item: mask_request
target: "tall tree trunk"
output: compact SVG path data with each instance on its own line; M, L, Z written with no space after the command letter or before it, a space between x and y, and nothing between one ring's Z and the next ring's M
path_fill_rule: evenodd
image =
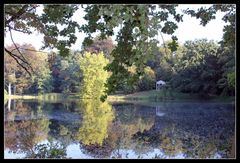
M9 83L8 88L9 97L11 94L11 83Z

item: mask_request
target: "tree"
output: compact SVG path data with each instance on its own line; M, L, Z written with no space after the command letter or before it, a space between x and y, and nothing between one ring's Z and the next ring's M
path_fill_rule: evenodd
M138 83L138 88L140 91L151 90L155 88L155 84L156 80L155 73L150 67L146 67L144 71L144 74L142 78L141 77Z
M83 48L93 43L91 34L95 32L100 32L100 38L104 39L110 36L114 35L114 29L119 28L120 30L116 40L117 44L111 53L113 60L106 66L106 70L112 73L106 84L108 88L105 93L109 94L115 91L123 82L132 85L137 82L142 75L149 59L156 50L158 41L155 36L160 32L172 35L177 27L177 23L182 20L183 15L176 12L177 5L148 5L86 5L82 7L85 9L86 14L84 18L88 23L82 26L71 20L73 13L78 9L78 5L43 5L43 14L38 14L35 12L38 5L5 5L5 32L14 30L31 35L32 29L35 29L44 35L44 48L48 47L52 48L56 47L60 51L60 55L67 55L69 52L69 47L76 41L75 28L78 27L80 31L87 32L88 36L83 43ZM210 20L214 19L217 11L225 12L224 21L230 23L224 27L224 33L222 45L230 45L235 51L235 24L236 6L231 4L225 4L221 5L213 5L209 8L200 8L198 11L188 10L184 12L201 19L201 24L206 25ZM5 48L6 53L12 57L16 62L30 74L33 69L24 58L23 55L17 56L12 52ZM166 45L172 52L176 50L178 46L176 37L172 36L172 42ZM137 68L133 75L128 69L133 66ZM57 25L63 25L67 25L61 31ZM58 36L68 37L62 40ZM15 45L16 50L20 49Z
M229 86L228 77L231 72L234 71L234 65L235 67L233 56L231 52L225 48L220 47L220 46L212 41L208 41L205 39L200 40L190 41L186 41L183 47L177 51L174 57L174 69L177 73L171 78L171 83L173 87L183 92L192 93L199 93L206 97L208 94L215 95L233 95L233 87Z
M222 65L221 70L222 72L221 79L218 80L217 84L220 89L222 89L221 95L234 95L235 93L235 83L232 81L235 81L235 76L236 72L235 67L235 49L234 49L230 47L225 47L225 46L218 49L219 57L218 63Z
M216 4L208 8L204 8L202 7L196 11L188 9L184 12L186 13L201 20L200 24L204 26L210 21L215 18L215 15L218 11L225 12L225 15L221 19L227 23L224 27L223 32L224 32L222 41L219 42L223 48L220 51L220 53L226 53L226 50L229 55L227 56L221 56L224 60L220 59L218 61L222 63L225 59L225 63L223 67L223 71L225 71L222 76L222 77L218 82L218 86L223 89L222 94L229 94L234 94L234 87L229 87L227 83L228 74L236 74L235 66L235 62L236 48L235 44L236 42L236 37L235 39L236 31L236 4L223 4L225 5L220 4Z
M7 89L8 96L9 95L13 94L11 93L12 91L12 84L15 84L16 82L16 76L15 72L17 68L17 64L14 62L13 58L9 57L8 56L4 54L4 80L5 86L9 87Z
M28 60L28 64L36 71L33 75L29 76L27 72L22 70L24 69L21 66L15 62L13 58L8 55L4 55L5 62L4 63L4 76L5 82L9 83L10 84L14 84L14 87L16 87L16 92L19 93L35 93L43 91L44 92L51 91L51 79L50 72L47 60L48 56L46 53L36 52L35 48L30 44L26 44L20 45L17 44L18 47L22 47L17 50L14 45L7 47L10 50L16 55L14 56L21 56L23 53L25 59Z
M58 93L62 91L59 86L60 85L61 85L60 71L61 67L61 57L55 53L53 52L51 52L48 56L48 60L49 66L51 73L52 80L53 86L52 84L53 88L52 92L54 92Z
M22 93L23 89L30 85L31 78L28 76L26 76L27 71L22 71L22 67L17 64L11 56L5 53L4 56L4 74L5 84L8 83L8 92L10 96L11 94L11 90L12 90L11 86L17 87L16 88L16 92L21 93ZM13 47L15 46L13 45L8 47L6 47L10 50L14 52L17 50ZM20 54L16 52L15 56L20 56Z
M103 52L103 53L107 59L112 60L112 56L110 55L112 51L113 50L115 45L114 46L113 41L111 37L109 37L105 39L102 40L100 37L101 36L98 36L94 38L93 42L90 46L84 47L83 46L83 51L89 52L92 53L98 53Z
M109 75L107 71L104 70L104 67L107 65L108 61L104 56L104 54L102 53L96 54L94 53L92 54L88 52L87 52L83 54L83 55L79 60L80 70L83 76L83 79L81 85L81 93L80 93L83 99L87 98L88 99L98 99L103 95L107 88L105 88L105 84Z
M36 9L40 7L40 5L34 4L9 4L4 6L4 13L5 22L4 31L10 33L10 36L15 47L21 55L17 56L7 48L5 46L5 52L13 58L17 63L20 66L31 76L34 70L25 58L24 55L19 52L20 47L15 44L12 35L12 31L17 31L26 34L31 34L35 30L44 35L44 44L42 48L56 48L60 51L59 54L62 55L67 55L69 51L69 47L76 42L75 28L80 26L75 22L70 19L74 13L78 9L78 5L43 5L43 14L36 14ZM60 31L59 26L64 24L68 25L61 30ZM59 39L59 36L62 36L66 39Z
M68 56L64 57L62 57L58 55L57 54L53 60L52 58L51 65L52 75L54 83L53 88L54 86L54 92L69 93L76 93L80 91L80 84L82 79L82 75L78 72L80 72L80 69L78 61L81 54L79 53L71 52Z
M191 15L191 16L201 20L200 23L200 24L204 26L211 21L211 20L216 18L215 14L219 11L227 13L223 16L222 20L228 23L228 24L224 26L223 33L224 31L223 37L223 41L222 39L221 44L232 46L234 49L235 47L235 42L236 24L236 4L215 4L217 5L212 5L210 8L202 7L196 11L188 9L184 11L187 14Z

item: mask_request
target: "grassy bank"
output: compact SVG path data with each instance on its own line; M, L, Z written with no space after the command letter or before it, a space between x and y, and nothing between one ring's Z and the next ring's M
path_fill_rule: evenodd
M165 92L161 90L158 91L154 90L149 90L151 91L146 91L138 92L131 94L124 95L122 94L116 95L112 95L108 96L108 101L112 102L115 101L153 101L151 102L160 101L197 101L202 100L202 101L229 102L233 102L235 101L235 97L231 97L227 96L228 97L220 96L207 96L203 97L198 94L193 94L177 92Z

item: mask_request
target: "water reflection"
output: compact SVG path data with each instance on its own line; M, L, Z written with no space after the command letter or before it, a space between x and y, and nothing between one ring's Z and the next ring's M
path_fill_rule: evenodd
M48 137L49 127L50 122L49 119L43 116L41 108L37 106L37 109L35 113L34 113L32 109L29 105L25 104L21 101L17 101L19 102L16 102L16 107L17 109L10 111L8 110L5 115L6 119L4 123L4 131L5 145L5 149L7 148L13 152L18 153L31 151L33 149L34 145L41 141L46 139ZM21 117L21 120L19 120L19 117ZM40 119L36 119L37 116Z
M8 102L5 105L4 129L5 153L5 158L13 158L17 157L26 158L216 158L220 157L225 158L235 158L235 120L234 105L230 104L204 103L162 103L147 105L143 105L128 103L118 103L112 104L105 103L95 100L87 100L67 102L51 103L32 101L11 100L10 110Z
M79 140L82 146L81 147L85 149L86 152L90 154L93 153L100 148L104 148L103 145L104 140L109 137L108 132L108 127L111 122L114 118L114 114L112 108L112 106L105 102L103 103L98 100L83 100L85 101L81 101L82 107L81 105L82 111L83 119L82 124L78 132L77 140Z

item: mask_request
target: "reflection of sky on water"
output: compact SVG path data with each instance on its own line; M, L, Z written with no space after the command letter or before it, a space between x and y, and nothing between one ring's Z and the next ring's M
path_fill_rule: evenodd
M9 149L5 149L4 154L4 158L7 159L13 159L24 158L26 154L24 153L15 153L13 154Z
M132 149L128 150L124 149L121 149L117 151L113 151L112 155L109 157L111 158L115 157L116 158L117 153L121 155L121 158L125 159L129 159L131 158L135 159L139 158L144 159L151 158L155 158L157 155L157 158L163 158L170 159L168 158L177 159L183 159L184 157L185 156L181 153L176 154L175 156L171 157L166 156L162 150L158 149L157 150L156 148L151 151L144 154L135 154L137 153L133 150Z
M74 144L70 144L66 149L67 149L67 157L69 157L73 159L77 159L81 158L86 159L92 159L94 158L88 155L83 153L82 149L81 149L79 144L75 143Z
M153 150L144 154L136 154L136 152L134 150L130 149L120 149L112 151L110 158L119 158L118 156L122 156L120 158L125 159L140 159L155 158L174 159L183 159L185 158L183 153L181 153L181 152L172 157L165 155L163 151L159 149L154 148ZM94 157L88 155L83 153L82 149L78 143L73 143L69 145L68 145L66 149L67 157L71 158L72 159L77 159L81 158L86 159L94 159ZM16 153L12 154L9 149L6 149L4 153L4 158L7 159L20 159L25 157L27 155L24 153ZM215 153L213 159L221 158L221 156L217 153ZM37 144L46 144L50 142L46 140L45 140ZM54 143L56 142L55 140Z

